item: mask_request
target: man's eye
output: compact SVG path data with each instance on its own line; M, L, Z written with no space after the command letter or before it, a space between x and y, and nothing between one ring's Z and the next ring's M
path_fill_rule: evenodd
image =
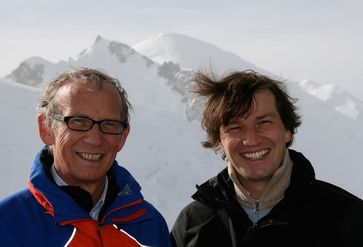
M91 120L85 118L75 117L76 118L72 118L69 123L71 127L72 126L74 127L72 128L84 127L88 126L92 124L93 123L89 121Z
M229 126L231 127L227 127L227 132L235 131L239 131L241 128L241 126Z
M118 127L118 124L116 122L106 121L105 123L104 121L104 126L109 128L113 128Z
M258 126L259 125L263 126L268 125L272 123L272 121L268 120L260 120L262 121L258 122Z
M83 124L88 122L87 119L81 118L73 118L72 121L72 123L77 124Z
M116 121L107 121L103 122L103 128L110 129L120 129L122 127L120 123Z

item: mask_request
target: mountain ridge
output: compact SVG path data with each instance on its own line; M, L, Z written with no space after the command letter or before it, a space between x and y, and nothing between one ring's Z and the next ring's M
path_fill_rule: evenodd
M321 96L329 86L310 81L292 82L279 77L270 72L264 70L230 52L221 49L211 44L182 34L170 33L160 33L145 40L131 47L119 41L110 41L98 35L92 45L85 49L74 58L70 57L67 62L62 60L57 63L52 63L40 57L32 57L25 60L5 78L40 88L56 74L73 67L90 66L103 70L119 78L123 77L122 73L117 73L114 65L118 63L120 67L132 67L123 70L126 75L136 67L140 66L143 62L147 69L155 67L157 71L154 75L165 79L170 89L180 97L183 102L188 102L182 111L187 119L192 120L198 119L194 110L199 108L190 93L192 85L193 72L197 70L211 71L217 75L224 74L236 70L246 70L251 69L274 78L285 81L289 84L297 84L307 93L316 97L324 103L329 103L332 109L353 119L363 120L363 102L355 98L338 86L333 85L330 95L334 95L336 99L325 99ZM132 66L127 66L128 62L134 56L144 61ZM95 66L93 61L98 59L104 62ZM133 95L141 94L136 90L130 90ZM159 101L158 106L164 107ZM146 96L142 94L139 99ZM194 50L198 51L197 55Z

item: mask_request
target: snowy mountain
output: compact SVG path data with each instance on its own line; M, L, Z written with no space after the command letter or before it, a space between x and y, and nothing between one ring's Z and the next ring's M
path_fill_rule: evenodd
M117 41L110 41L98 36L95 43L75 57L54 64L38 57L26 59L0 83L0 113L7 117L11 124L1 123L1 128L4 136L0 141L0 164L4 174L0 175L3 182L0 191L0 197L25 186L30 166L30 160L41 145L37 133L35 116L36 100L39 96L39 89L52 77L68 68L86 66L100 69L118 78L127 91L135 109L131 117L131 133L124 150L118 157L119 162L131 171L140 182L146 197L159 208L166 217L169 224L172 224L179 210L189 201L195 185L216 174L226 164L212 152L202 148L200 142L205 139L197 121L200 117L202 102L194 99L189 91L192 85L191 80L194 70L202 68L222 74L233 69L243 70L252 69L276 77L231 53L209 44L184 35L172 34L160 34L137 45L133 48ZM304 153L313 164L318 178L334 183L363 198L363 183L361 176L363 169L360 164L360 154L363 149L363 131L360 121L363 117L362 103L334 85L322 85L309 81L296 82L281 79L285 81L292 96L298 98L299 110L303 117L303 123L297 134L293 148Z
M145 40L133 46L135 50L161 64L170 61L178 64L185 69L209 71L212 69L215 74L220 75L227 73L234 70L239 70L239 71L251 69L266 75L287 81L286 80L277 76L270 72L258 67L230 52L226 51L211 44L184 35L172 33L161 33ZM334 110L354 119L363 119L363 102L353 97L343 89L336 85L331 84L321 85L318 83L304 80L300 82L286 82L289 84L298 84L306 92L316 97L320 100L326 103Z
M185 105L179 103L186 97L184 91L188 81L184 78L189 78L191 72L180 70L178 65L171 63L167 63L160 65L154 62L148 58L138 53L127 45L114 41L110 41L98 36L94 44L80 53L76 58L71 58L67 61L61 61L57 63L52 63L38 57L34 57L27 59L20 64L6 79L17 82L41 88L55 75L71 68L80 67L87 67L98 68L115 77L119 78L122 85L128 93L131 103L143 105L150 105L174 112L184 115L185 109ZM163 95L163 97L158 96Z
M250 69L261 72L266 74L267 72L246 61L234 54L217 47L209 43L195 39L185 35L173 33L160 33L160 34L150 37L132 47L140 53L161 64L172 61L180 65L182 68L196 70L200 69L208 71L212 69L216 73L221 74L233 70L241 70Z
M305 90L309 94L314 96L320 100L326 102L328 106L329 106L334 110L339 112L349 117L358 121L363 119L363 102L355 98L349 94L343 89L337 85L333 84L328 84L322 85L312 81L304 80L300 82L301 88Z

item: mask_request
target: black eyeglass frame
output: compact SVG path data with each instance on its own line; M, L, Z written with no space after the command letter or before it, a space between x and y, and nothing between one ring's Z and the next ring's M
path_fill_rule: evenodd
M129 124L129 123L125 121L116 120L112 120L108 119L97 121L92 119L88 117L80 116L65 116L58 114L53 114L51 115L53 119L66 123L67 127L71 130L77 131L81 131L83 132L88 131L93 128L94 124L98 124L98 126L101 132L107 134L114 135L118 135L122 134L126 127L127 128ZM87 120L91 121L92 123L88 129L79 129L71 128L69 125L69 121L74 118L75 118ZM103 125L101 124L105 123L106 122L120 123L122 127L120 131L120 132L115 133L104 131L102 128Z

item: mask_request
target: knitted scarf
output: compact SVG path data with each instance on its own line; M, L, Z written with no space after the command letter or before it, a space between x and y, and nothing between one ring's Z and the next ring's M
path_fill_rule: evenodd
M237 174L231 163L228 163L228 172L233 182L236 193L236 197L241 206L256 209L258 204L259 209L271 208L279 202L283 198L285 190L286 190L290 183L290 180L293 163L290 158L288 150L286 150L284 158L282 164L276 171L271 178L265 188L260 198L258 199L252 196L242 185L237 178Z

